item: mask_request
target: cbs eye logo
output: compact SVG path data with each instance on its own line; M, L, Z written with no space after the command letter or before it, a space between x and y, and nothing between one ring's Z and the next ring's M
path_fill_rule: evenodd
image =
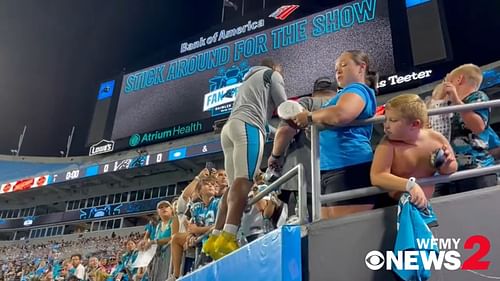
M382 268L384 266L385 258L381 252L377 251L373 250L375 251L371 251L366 255L365 259L365 263L367 267L371 270L378 270Z

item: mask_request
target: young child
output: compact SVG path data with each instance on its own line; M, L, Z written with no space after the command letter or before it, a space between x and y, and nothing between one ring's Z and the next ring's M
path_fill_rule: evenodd
M382 139L375 152L370 174L372 184L387 190L392 198L398 199L403 192L409 192L411 196L411 202L420 208L425 208L427 204L427 199L432 197L434 190L434 185L421 187L414 179L433 176L437 171L441 174L451 174L457 170L457 163L449 143L445 137L439 133L427 128L428 117L425 103L419 96L412 94L404 94L389 100L386 105L384 129L386 136ZM442 148L445 159L439 167L435 167L432 160L434 154Z
M448 139L446 140L450 140L451 134L451 118L453 117L453 113L444 114L429 116L429 122L430 128L440 133ZM443 83L440 83L435 87L429 100L426 99L426 104L429 109L434 109L448 106L450 102L448 97L443 88Z

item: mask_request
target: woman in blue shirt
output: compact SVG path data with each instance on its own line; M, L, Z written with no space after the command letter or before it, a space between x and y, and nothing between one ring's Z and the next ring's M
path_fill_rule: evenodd
M305 127L312 123L339 126L333 129L325 129L320 132L320 154L321 184L322 194L337 192L371 186L369 174L373 153L370 141L372 134L373 125L355 126L344 126L356 120L369 118L374 116L376 111L376 101L375 94L378 78L377 73L370 70L370 62L367 54L358 50L344 51L337 59L335 65L335 73L338 84L342 90L334 97L323 105L322 109L312 112L305 111L299 114L294 118L294 122L301 127ZM321 208L321 218L336 218L353 213L372 209L376 198L373 196L325 204Z

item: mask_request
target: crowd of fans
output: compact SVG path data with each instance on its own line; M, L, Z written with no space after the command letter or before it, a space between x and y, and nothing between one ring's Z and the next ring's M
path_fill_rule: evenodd
M157 213L150 216L150 221L145 227L144 233L135 233L125 237L113 235L109 237L85 238L83 235L75 241L51 241L40 244L33 244L26 241L16 245L0 247L0 261L2 265L0 273L0 281L17 280L87 280L91 281L152 280L173 280L183 274L211 261L211 258L201 252L202 245L214 225L219 203L228 186L225 171L204 168L185 189L179 199L172 202L164 200L157 203ZM283 220L278 223L280 217L287 217L282 214L284 204L277 198L276 193L266 197L253 206L249 206L245 212L243 225L239 236L242 244L252 241L278 226L284 224ZM155 256L148 267L140 268L133 266L140 251L147 250L154 245L157 247ZM249 195L249 199L259 192L265 185L261 176Z
M17 245L0 246L0 261L1 265L0 274L0 281L17 280L64 280L68 279L72 273L77 274L77 268L79 264L90 270L97 265L105 274L111 274L117 266L121 260L121 256L125 251L124 246L127 240L131 239L136 240L141 236L138 232L127 237L121 237L116 235L90 238L81 237L73 241L51 241L39 244L20 241ZM91 278L89 272L83 272L89 276L88 280L106 280Z

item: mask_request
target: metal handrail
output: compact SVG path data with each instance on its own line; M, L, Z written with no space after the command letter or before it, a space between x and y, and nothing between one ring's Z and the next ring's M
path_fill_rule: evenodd
M376 187L369 187L351 190L325 195L321 195L321 185L319 149L319 125L311 125L311 165L312 173L311 177L312 191L312 217L314 222L320 220L321 203L344 200L372 195L385 192ZM500 166L496 165L495 166L463 171L448 175L425 178L418 181L421 185L443 182L447 182L460 179L472 177L478 175L490 174L500 170ZM432 109L428 111L428 115L436 115L448 113L461 112L494 107L500 107L500 100L494 100L490 101L469 104L449 106L436 109ZM356 126L380 123L385 120L385 116L378 116L363 120L357 120L349 124L349 126ZM322 129L333 128L336 126L322 126ZM301 210L306 205L300 205Z
M299 224L303 224L307 223L307 198L305 178L305 173L303 165L299 163L299 164L280 177L265 188L255 196L248 202L249 206L254 204L273 191L278 190L280 186L291 179L296 175L298 180L298 195L299 217Z
M428 109L428 116L438 115L448 113L459 112L463 112L480 109L492 107L500 107L500 98L495 100L461 105L452 105L444 107L432 109ZM385 116L377 116L366 119L361 120L357 120L342 126L360 126L365 125L376 124L384 122ZM324 126L323 124L322 129L329 128L334 128L339 126Z
M463 179L473 177L491 174L498 172L500 172L500 164L492 166L461 171L448 175L433 176L425 178L417 179L417 183L422 186L431 185L439 183L444 183ZM320 197L322 203L328 203L341 201L361 197L369 196L384 193L388 191L374 186L368 187L345 191L322 195Z

